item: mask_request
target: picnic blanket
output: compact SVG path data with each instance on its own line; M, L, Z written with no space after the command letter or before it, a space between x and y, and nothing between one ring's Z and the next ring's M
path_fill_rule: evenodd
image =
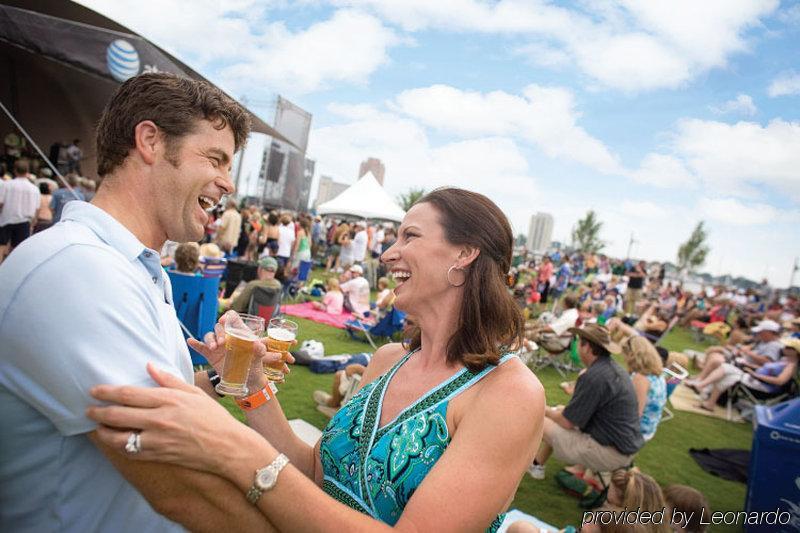
M315 309L310 301L305 303L284 305L281 306L281 313L288 315L303 318L319 323L329 325L341 329L345 329L345 322L353 318L353 314L348 311L338 315L333 315L321 310Z
M698 405L702 400L693 390L684 384L680 384L670 396L669 400L672 406L678 410L712 417L727 420L727 413L726 409L716 405L713 413L700 408ZM732 415L734 422L743 423L744 421L737 411L734 408Z

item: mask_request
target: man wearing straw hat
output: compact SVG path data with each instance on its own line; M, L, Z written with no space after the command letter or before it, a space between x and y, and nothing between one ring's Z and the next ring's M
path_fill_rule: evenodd
M566 407L553 407L546 410L542 444L528 472L535 479L544 479L545 463L553 453L560 460L569 464L585 465L597 471L609 471L628 466L645 441L641 437L637 400L631 380L625 371L609 356L620 351L620 347L612 341L607 328L594 324L587 324L581 328L571 328L567 330L578 336L579 356L587 370L578 377L573 395Z

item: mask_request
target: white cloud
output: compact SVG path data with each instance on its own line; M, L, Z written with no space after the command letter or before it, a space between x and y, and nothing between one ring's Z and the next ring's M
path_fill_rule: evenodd
M411 32L424 30L469 31L500 34L530 41L530 47L520 46L517 51L529 51L531 61L546 65L562 65L566 56L586 74L605 85L629 91L679 87L709 69L726 67L730 55L748 51L745 33L778 8L779 0L678 0L667 2L640 2L632 0L613 2L584 2L575 7L567 8L536 0L502 0L492 3L475 0L406 0L402 2L387 0L333 0L335 4L357 6L371 10L384 19Z
M687 119L679 122L673 143L675 152L685 160L688 167L705 182L706 186L713 187L722 194L753 195L755 186L765 186L783 194L789 194L796 202L800 200L800 122L787 122L781 119L772 120L765 126L751 122L740 122L733 124L695 119Z
M745 94L738 94L736 98L725 102L718 106L711 106L709 107L711 111L717 114L722 114L735 113L750 116L757 114L757 109L751 97Z
M726 224L741 226L761 225L773 222L779 217L779 210L767 204L757 204L747 205L734 198L701 198L697 204L697 210L703 217Z
M218 82L229 91L237 93L264 87L268 93L285 92L296 95L316 91L336 82L363 84L372 73L389 60L388 49L402 42L395 31L385 26L374 16L351 9L338 10L328 19L293 32L282 23L267 23L269 8L282 2L264 2L257 0L198 0L188 5L180 0L143 1L125 0L106 2L99 0L81 0L84 4L130 27L177 56L198 70L223 64Z
M775 97L800 94L800 74L793 72L788 72L781 75L772 81L768 89L768 96Z
M661 206L651 201L638 201L624 200L620 206L620 209L623 214L631 217L647 219L660 218L667 216L668 210Z
M630 174L630 175L636 182L648 184L663 188L695 188L697 185L697 179L686 167L683 161L670 155L651 153L646 156L641 163L640 168Z
M580 115L575 109L574 99L571 91L563 88L529 85L520 96L500 91L485 93L465 91L446 85L435 85L430 87L408 90L399 94L395 100L396 109L438 130L464 137L494 135L519 137L540 148L546 155L576 161L606 174L621 173L622 169L615 155L599 140L593 137L577 124Z

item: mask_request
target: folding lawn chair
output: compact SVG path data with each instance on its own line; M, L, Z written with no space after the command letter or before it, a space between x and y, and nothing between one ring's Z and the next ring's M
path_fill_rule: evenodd
M202 276L205 278L223 278L227 268L227 260L224 258L201 258L202 272Z
M557 371L562 378L568 373L577 372L580 368L580 362L574 343L574 336L570 334L551 338L550 340L536 340L539 346L539 350L532 362L532 365L535 370L539 370L551 366Z
M248 306L248 314L259 316L263 318L267 324L279 311L281 302L282 290L277 288L255 287Z
M296 301L304 284L308 280L313 262L309 261L300 261L299 265L296 272L291 279L286 282L284 286L284 293L285 297L291 299L293 302Z
M168 272L172 288L173 302L177 316L186 338L193 337L201 340L208 331L213 331L217 316L218 301L217 297L220 281L220 277L207 278L196 276L189 276L172 272ZM204 357L190 348L190 352L193 365L203 365L208 363Z
M733 413L734 405L741 412L743 418L748 418L744 413L744 411L755 408L756 404L769 407L785 401L797 396L800 392L796 377L788 382L776 395L767 398L761 397L757 397L750 389L740 382L734 385L727 394L726 409L726 418L730 421L734 420Z
M351 338L355 340L365 340L376 350L377 346L373 339L375 337L385 337L391 339L397 332L402 331L405 320L405 313L393 307L386 315L373 325L366 324L361 320L357 319L349 320L345 323L346 331ZM365 339L360 338L357 333L363 334Z
M681 382L688 377L689 373L687 369L677 363L673 362L668 367L664 367L663 371L664 371L666 383L666 395L668 401L674 391ZM661 420L662 422L674 418L674 414L665 403Z

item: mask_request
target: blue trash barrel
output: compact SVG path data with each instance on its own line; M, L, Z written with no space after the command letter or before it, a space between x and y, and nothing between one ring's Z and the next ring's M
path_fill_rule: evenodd
M753 443L750 461L745 509L747 513L769 513L777 511L777 523L751 525L743 524L746 532L800 532L800 399L795 399L771 407L757 406L755 410ZM761 515L766 520L770 520L773 516Z

